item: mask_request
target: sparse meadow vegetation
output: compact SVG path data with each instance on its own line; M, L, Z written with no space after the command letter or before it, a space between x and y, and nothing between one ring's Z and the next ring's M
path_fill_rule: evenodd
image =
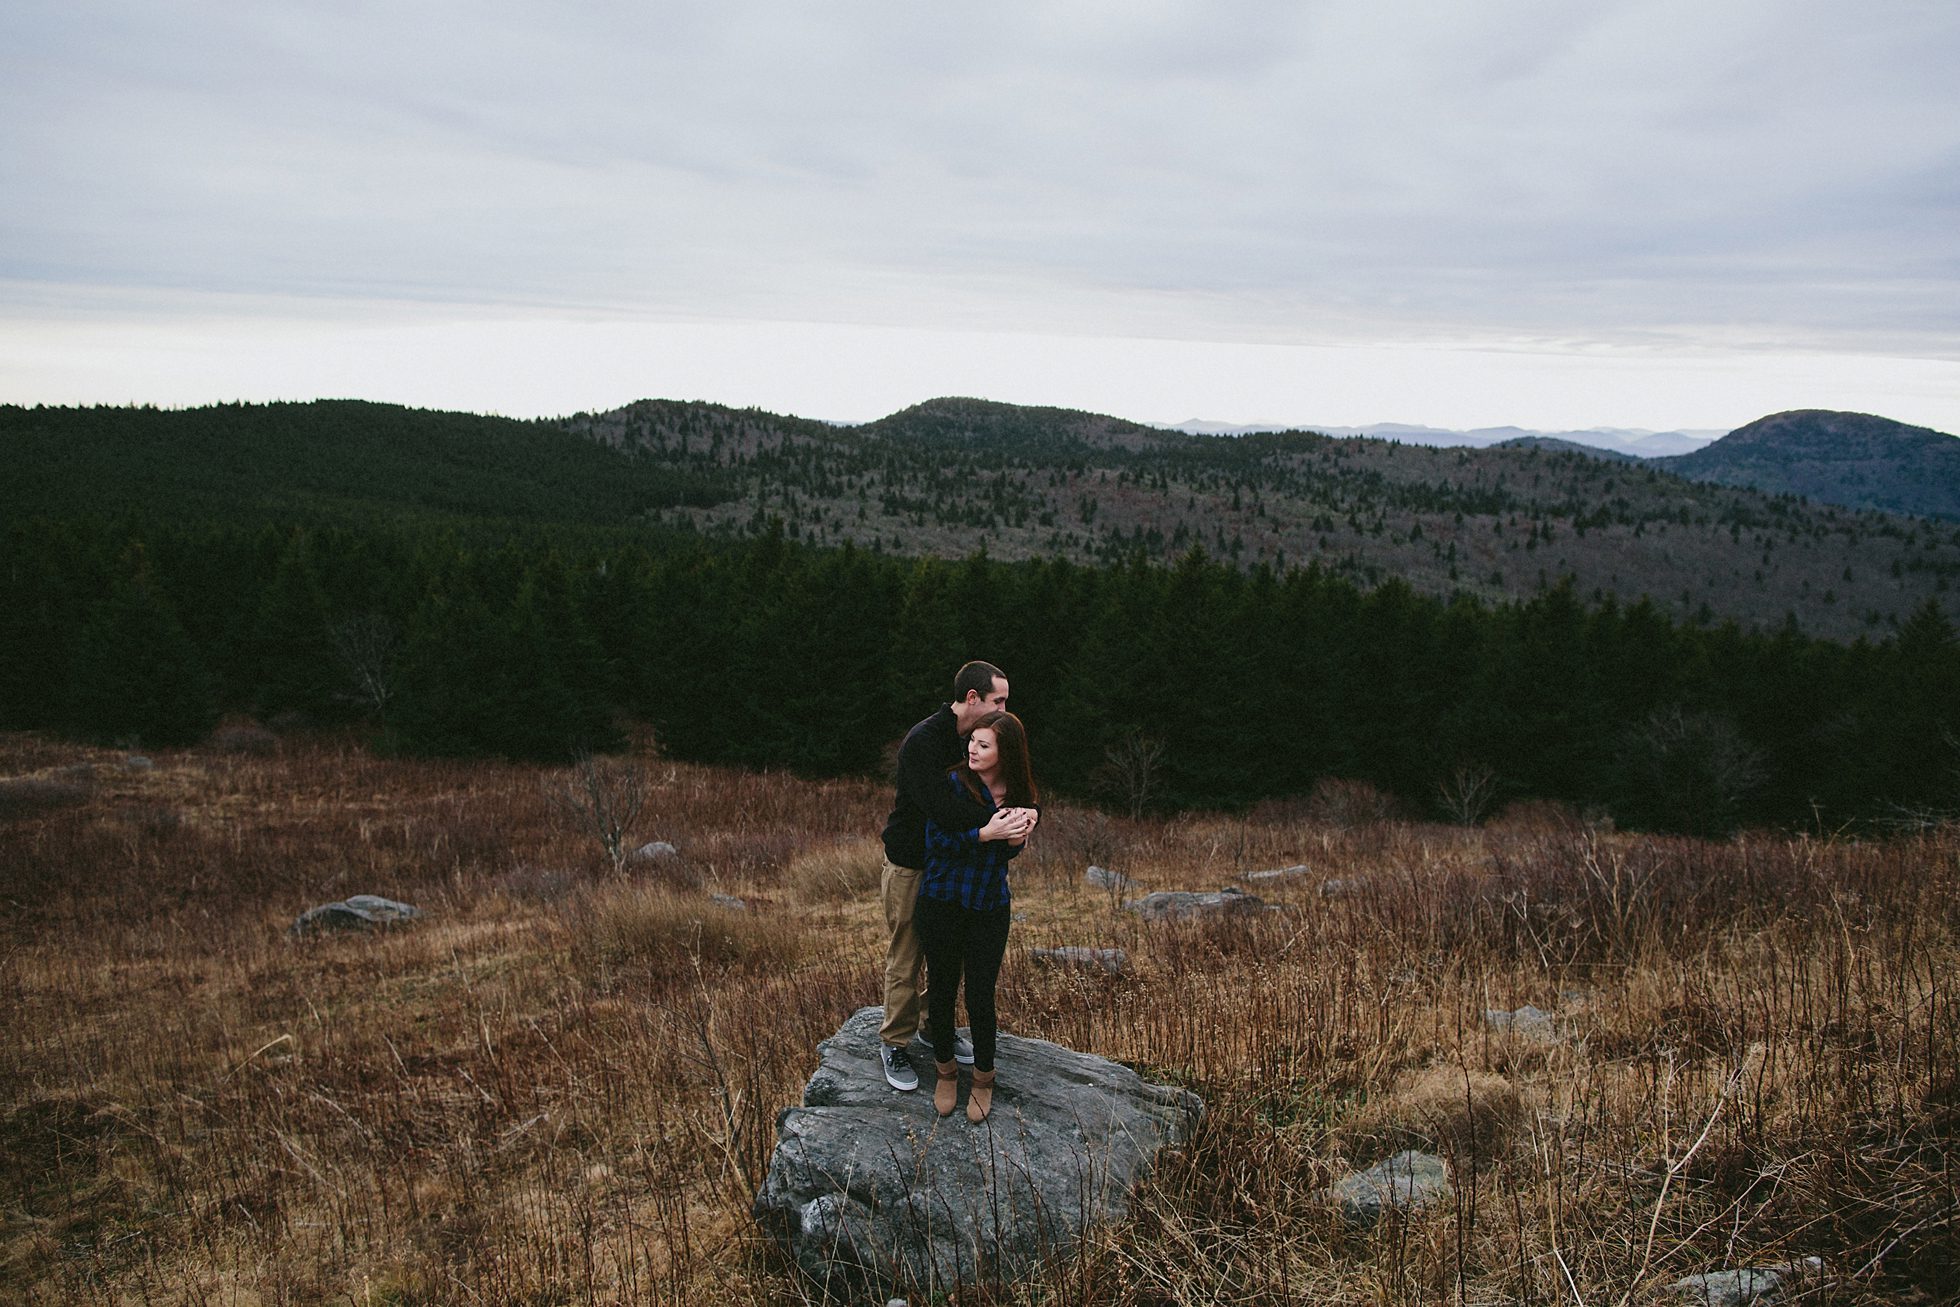
M648 761L643 817L623 839L672 841L676 857L623 863L553 809L569 768L383 759L332 739L156 752L147 771L108 751L7 734L0 742L0 1300L27 1303L775 1303L809 1293L748 1218L782 1108L798 1098L819 1041L881 992L876 839L889 794L883 785ZM1483 826L1415 824L1360 786L1326 785L1310 802L1271 802L1245 815L1132 819L1058 804L1015 869L1016 925L1000 994L1006 1028L1108 1056L1200 1092L1210 1112L1196 1140L1143 1186L1130 1220L1032 1282L959 1294L971 1304L1641 1303L1692 1271L1819 1256L1804 1302L1948 1301L1960 1277L1959 834L1949 823L1890 840L1751 833L1720 842L1625 833L1543 802ZM1333 1180L1407 1146L1441 1152L1456 1180L1452 1203L1357 1231L1316 1195ZM1082 878L1091 861L1160 889L1246 884L1278 910L1218 923L1144 926ZM302 909L362 892L410 901L429 915L402 930L293 940L285 928ZM1027 966L1026 948L1120 946L1132 962L1125 977ZM1485 1012L1532 1004L1551 1016L1550 1040L1494 1029ZM1299 865L1306 874L1253 885L1247 872Z

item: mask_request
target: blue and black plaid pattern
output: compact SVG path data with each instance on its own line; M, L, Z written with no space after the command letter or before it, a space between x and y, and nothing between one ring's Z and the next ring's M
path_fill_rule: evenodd
M1009 859L1021 850L1005 840L981 841L978 837L979 827L949 832L929 819L926 824L926 857L919 890L921 896L954 903L974 911L989 911L1011 901L1007 872ZM983 786L988 818L999 807ZM951 786L962 788L956 771L947 776Z

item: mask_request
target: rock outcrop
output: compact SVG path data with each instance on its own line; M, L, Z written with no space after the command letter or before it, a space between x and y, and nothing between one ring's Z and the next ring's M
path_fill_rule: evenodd
M1671 1284L1669 1290L1688 1304L1704 1304L1708 1307L1743 1307L1776 1301L1791 1284L1821 1271L1823 1264L1821 1258L1809 1257L1799 1261L1711 1272L1686 1277Z
M1257 871L1246 874L1243 879L1250 883L1262 884L1295 880L1312 874L1310 868L1304 864L1296 864L1289 867Z
M1347 1176L1323 1192L1323 1197L1335 1203L1353 1225L1371 1226L1388 1210L1415 1211L1449 1198L1450 1190L1447 1167L1440 1156L1411 1150L1398 1153L1373 1167Z
M290 934L303 935L328 931L367 930L404 924L422 916L422 910L408 904L373 895L354 895L345 900L315 907L301 914L288 929Z
M1084 879L1085 883L1094 888L1118 891L1134 888L1137 882L1126 875L1095 865L1090 865L1085 872Z
M1266 906L1263 900L1233 887L1226 887L1216 892L1174 891L1159 891L1125 903L1123 907L1146 921L1175 921L1205 917L1247 914L1264 911Z
M1120 948L1112 948L1081 946L1062 946L1050 948L1031 948L1028 955L1031 962L1049 967L1101 971L1113 976L1121 976L1127 974L1128 960L1126 951Z
M997 1056L998 1082L991 1116L976 1126L960 1112L940 1119L929 1092L897 1093L888 1088L877 1063L882 1008L864 1008L819 1047L820 1062L798 1104L779 1115L779 1142L752 1211L810 1279L832 1291L869 1288L942 1292L956 1285L1018 1279L1046 1258L1068 1251L1090 1227L1122 1218L1133 1187L1151 1168L1161 1149L1184 1142L1203 1115L1202 1102L1188 1091L1148 1082L1120 1064L1038 1040L1001 1034Z
M1510 1034L1526 1041L1547 1044L1556 1042L1559 1033L1553 1015L1533 1005L1527 1005L1514 1010L1489 1009L1484 1012L1484 1023L1493 1029Z

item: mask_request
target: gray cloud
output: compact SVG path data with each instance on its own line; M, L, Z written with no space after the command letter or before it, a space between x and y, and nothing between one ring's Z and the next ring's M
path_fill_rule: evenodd
M1220 339L1447 338L1789 342L1952 356L1959 341L1960 11L1942 3L1497 3L1472 6L1017 2L961 12L894 2L573 5L336 3L266 6L84 2L13 4L1 18L0 279L23 285L158 288L582 307L651 314L1177 334Z

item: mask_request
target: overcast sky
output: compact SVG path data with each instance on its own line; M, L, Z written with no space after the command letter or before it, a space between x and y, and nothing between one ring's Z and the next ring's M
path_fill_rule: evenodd
M1960 433L1960 5L1949 0L1524 2L1012 0L960 7L905 0L518 3L514 0L6 0L0 32L0 402L187 402L341 396L526 415L606 408L644 396L706 399L837 419L867 419L942 393L1087 408L1139 419L1727 429L1780 408L1856 408Z

